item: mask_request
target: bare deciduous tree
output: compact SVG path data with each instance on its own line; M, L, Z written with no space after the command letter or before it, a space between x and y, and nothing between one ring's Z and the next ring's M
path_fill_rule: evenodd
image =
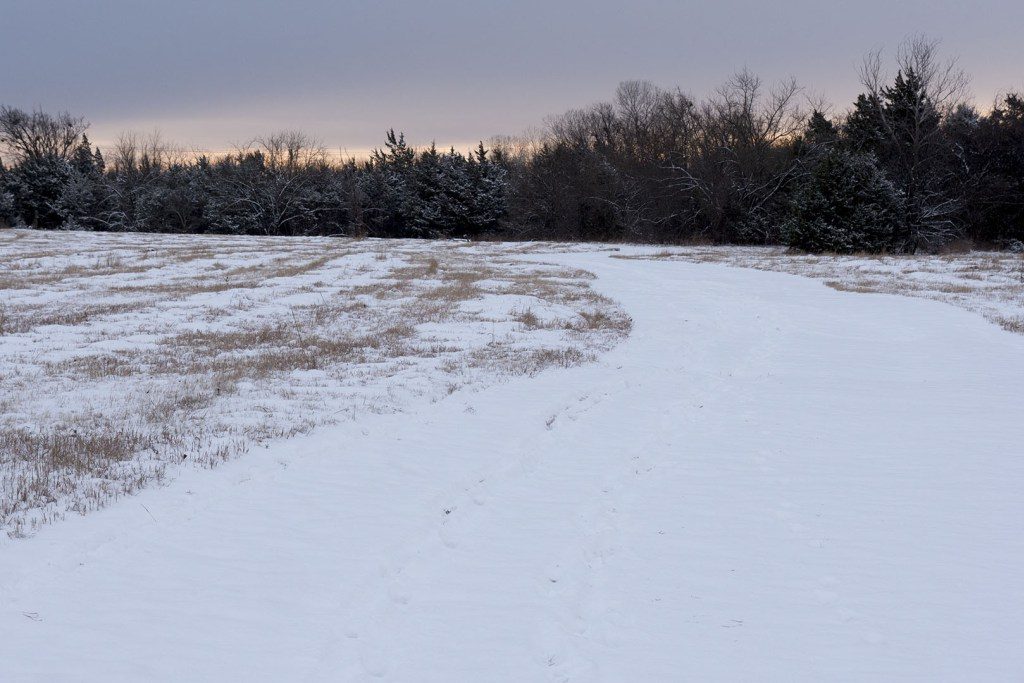
M89 126L82 117L75 117L66 112L51 115L40 110L29 112L6 106L0 106L0 143L12 160L16 162L49 158L67 159L80 142L81 137Z

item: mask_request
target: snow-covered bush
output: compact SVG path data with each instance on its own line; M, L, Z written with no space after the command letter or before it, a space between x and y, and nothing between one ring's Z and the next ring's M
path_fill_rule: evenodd
M56 157L30 158L7 173L7 189L13 197L17 216L22 222L33 227L48 228L60 227L64 220L58 209L59 201L73 174L73 169L66 160Z

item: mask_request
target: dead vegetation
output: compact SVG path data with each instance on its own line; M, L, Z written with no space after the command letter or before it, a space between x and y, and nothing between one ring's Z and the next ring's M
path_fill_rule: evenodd
M997 320L1001 327L1008 331L1020 334L1024 334L1024 317L1014 317L1010 318L1006 317L1002 317Z
M600 309L581 311L579 315L582 322L572 328L578 331L610 330L624 334L628 334L632 328L632 319L623 313L607 306Z
M370 413L398 410L409 397L422 394L438 399L457 389L590 361L630 332L630 319L612 302L593 291L589 272L513 260L508 247L417 242L94 234L17 232L4 246L17 257L0 263L0 281L15 282L0 313L0 527L22 536L70 511L84 513L169 475L181 462L207 468L272 439L302 434L317 426Z
M540 328L542 325L540 319L533 313L532 309L527 308L526 310L520 311L512 311L512 315L514 319L528 329L532 330Z

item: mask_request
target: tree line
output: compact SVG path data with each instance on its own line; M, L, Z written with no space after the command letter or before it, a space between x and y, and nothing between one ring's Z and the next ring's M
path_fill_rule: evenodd
M262 138L232 154L217 158L170 153L156 136L145 141L131 135L122 136L108 158L89 144L83 119L0 107L0 133L14 162L7 170L0 166L0 221L39 228L151 232L268 235L323 235L356 234L393 237L475 236L497 230L506 212L507 192L506 170L482 145L469 156L453 150L441 153L433 146L418 153L391 130L385 145L365 162L332 163L324 149L299 132L284 132Z
M1007 93L985 114L966 102L966 78L953 61L941 61L934 43L918 37L900 46L894 76L885 75L881 53L869 54L860 72L863 91L847 111L836 115L821 103L805 102L795 81L766 88L754 74L741 71L703 101L641 81L622 82L612 101L566 112L531 137L497 139L471 153L410 148L402 135L389 130L384 145L364 161L333 162L324 149L301 132L276 133L219 158L170 153L159 140L125 135L105 156L89 143L83 118L0 106L0 146L8 165L0 160L0 223L54 229L271 235L344 235L619 241L666 243L781 244L813 252L930 252L964 239L988 246L1024 249L1024 95Z

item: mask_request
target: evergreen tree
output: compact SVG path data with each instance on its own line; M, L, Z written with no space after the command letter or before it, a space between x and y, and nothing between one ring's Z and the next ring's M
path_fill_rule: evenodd
M96 230L108 229L109 209L107 202L109 194L102 166L97 164L98 147L94 152L87 137L83 134L81 141L72 153L69 161L71 173L54 207L63 220L62 228Z
M14 199L13 195L8 190L8 173L2 159L0 159L0 226L11 226L15 224L16 214Z
M162 175L161 182L150 184L143 193L139 203L139 209L142 223L147 230L176 233L198 233L207 232L209 227L204 221L210 196L207 191L207 184L203 182L206 177L200 166L171 165Z
M389 129L386 135L385 151L375 150L373 154L375 158L399 171L410 171L415 162L417 153L405 142L404 133L400 133L396 136L394 129Z
M81 141L74 151L71 158L71 163L77 172L84 174L91 174L103 170L97 168L95 155L90 145L87 135L83 134Z
M441 155L436 151L436 146L433 142L430 147L421 154L416 161L413 175L415 200L414 202L413 227L418 235L427 236L438 236L444 233L447 227L445 211L444 182Z
M837 126L819 110L815 109L809 118L801 134L794 142L795 157L800 161L800 165L806 167L815 163L830 150L840 144L840 132ZM789 182L784 189L788 192L792 191L795 183Z
M54 156L28 157L8 173L7 191L13 196L17 218L25 225L38 228L59 228L65 220L60 212L60 200L74 173L73 167L65 159Z
M481 141L469 164L468 173L471 187L469 212L470 236L496 230L508 210L508 173L498 159L488 158L488 152Z
M387 134L384 150L375 150L364 167L358 190L367 199L367 206L363 212L363 220L371 236L398 237L421 236L416 227L417 200L415 170L416 152L408 146L401 132L397 136L392 128Z
M872 153L888 178L902 194L906 214L894 246L897 250L913 252L921 248L934 249L959 234L968 179L963 176L963 158L957 160L957 152L948 134L953 129L943 125L942 115L932 98L929 85L913 67L908 66L898 72L892 84L882 88L875 96L859 95L844 128L844 140L851 151Z
M418 199L416 225L421 234L429 236L469 236L478 232L474 220L474 189L469 160L453 149L439 155L433 145L417 160L417 195Z
M879 157L890 178L904 196L906 215L906 231L900 238L903 250L912 252L921 247L935 248L956 232L955 215L960 207L952 190L948 163L951 150L940 124L941 118L918 74L910 70L898 73L892 86L883 90L882 116L888 136Z
M815 109L809 119L803 135L803 143L805 147L813 149L833 146L837 141L839 136L839 132L835 124L820 111Z
M905 73L901 71L897 73L893 85L883 89L883 113L888 126L902 132L905 139L911 137L911 128L923 129L925 133L933 131L939 126L941 117L932 102L921 78L912 68Z
M854 108L848 116L843 129L844 140L854 152L868 152L877 154L886 139L882 129L881 109L877 100L873 97L864 94L860 94L854 104Z
M93 154L93 165L96 170L100 173L104 173L106 169L106 165L105 160L99 148L100 147L96 147Z
M1001 246L1024 243L1024 95L1010 93L988 115L979 120L975 138L977 146L975 166L985 169L976 198L974 221L972 226L981 240Z
M14 197L5 189L0 186L0 226L12 227L15 224L16 214L14 202Z
M784 242L794 248L816 253L821 252L851 253L856 252L882 252L893 248L902 209L902 202L898 192L879 169L872 156L835 149L825 155L795 192L791 201L791 215L783 227Z
M73 170L68 179L55 206L62 220L61 228L75 230L101 230L107 227L106 220L107 208L104 201L106 198L101 176L94 173L83 173Z

